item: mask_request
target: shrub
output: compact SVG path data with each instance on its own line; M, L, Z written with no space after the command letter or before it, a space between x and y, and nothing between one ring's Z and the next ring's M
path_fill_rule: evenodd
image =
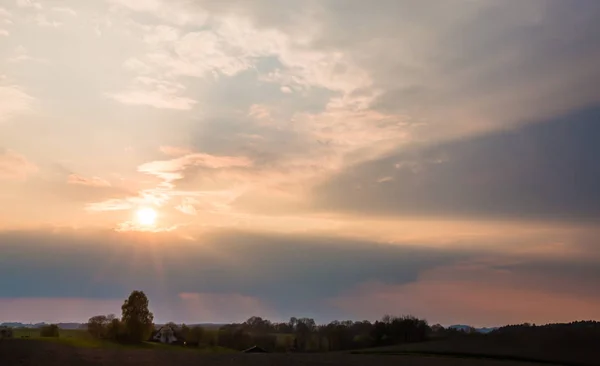
M47 325L40 328L40 336L43 337L59 337L59 327L55 324L49 324L51 325Z

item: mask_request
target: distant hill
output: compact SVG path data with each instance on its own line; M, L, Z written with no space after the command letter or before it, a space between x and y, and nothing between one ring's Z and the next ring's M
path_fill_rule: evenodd
M479 333L487 334L500 328L496 327L487 327L479 328L473 327L466 325L452 325L448 327L448 328L466 332L470 331L471 329Z
M6 323L1 323L0 325L9 327L14 328L39 328L47 324L45 323L31 323L11 322L4 322Z
M40 323L32 323L10 322L5 322L0 324L0 326L5 326L13 328L31 328L33 329L42 327L48 324L44 322ZM78 329L85 325L81 323L57 323L58 327L61 329Z
M44 322L38 323L32 323L10 322L0 323L0 326L5 326L13 328L29 328L31 329L40 328L48 324ZM86 328L86 323L64 322L66 323L56 323L60 329L79 329ZM217 329L221 327L226 324L216 323L198 323L194 324L185 324L190 327L194 327L199 326L206 329ZM165 324L156 324L157 328Z
M189 327L201 327L207 329L218 329L225 325L228 325L225 323L203 323L187 324L187 323L185 324ZM155 324L155 327L159 327L165 325L163 324L157 324L159 323Z

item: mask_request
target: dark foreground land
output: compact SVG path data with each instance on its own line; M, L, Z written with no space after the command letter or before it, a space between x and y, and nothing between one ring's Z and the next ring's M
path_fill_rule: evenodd
M208 365L223 366L227 365L270 366L280 365L289 366L319 365L346 366L393 366L473 366L477 365L490 366L535 366L539 364L508 361L435 357L388 355L360 355L337 353L309 354L204 354L193 352L162 350L120 349L95 349L77 348L62 344L35 340L14 340L0 341L0 365L5 366L89 366L109 365L113 366L141 365L158 366L179 365Z
M519 337L511 336L507 337L495 335L466 336L449 339L384 347L353 351L353 353L368 354L404 354L409 353L416 354L439 355L462 357L483 357L507 360L527 361L532 360L549 364L576 366L595 366L600 365L600 339L585 339L585 341L568 342L558 342L552 339L548 340L541 337L533 337L526 339Z

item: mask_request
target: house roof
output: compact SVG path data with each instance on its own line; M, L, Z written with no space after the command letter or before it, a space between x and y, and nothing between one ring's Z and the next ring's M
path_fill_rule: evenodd
M162 326L152 333L151 337L153 338L160 335L161 331L165 328L166 328L170 329L175 337L179 340L184 340L184 338L177 330L170 326L164 325L166 326Z
M242 351L244 353L269 353L264 349L262 348L257 346L254 346Z

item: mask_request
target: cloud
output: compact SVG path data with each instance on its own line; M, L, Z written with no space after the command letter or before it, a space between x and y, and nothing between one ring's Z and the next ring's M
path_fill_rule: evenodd
M39 26L42 27L52 27L56 28L62 25L64 23L57 21L48 19L46 15L39 13L32 17L33 22Z
M62 298L113 299L124 298L132 289L142 289L147 293L156 316L164 320L191 321L237 320L241 317L264 314L270 317L313 316L319 321L344 318L378 318L386 312L395 314L408 313L426 317L432 322L453 323L466 320L476 325L498 325L505 322L534 321L538 323L574 320L579 317L597 317L598 299L593 290L600 277L597 255L592 258L583 243L586 239L573 237L565 242L570 251L560 251L548 241L554 234L548 233L534 239L515 234L510 248L504 243L485 248L481 246L482 240L499 240L495 236L471 238L470 249L451 246L435 248L427 244L413 245L395 245L305 234L265 234L226 230L214 232L192 233L184 238L173 232L156 233L92 231L56 229L25 232L0 232L1 249L6 255L0 257L0 276L10 276L16 280L0 288L5 298ZM49 313L41 311L26 315L32 320ZM511 251L516 248L530 248L529 252ZM591 238L598 233L586 231ZM39 253L34 259L30 252Z
M226 156L218 156L202 153L192 153L169 160L155 161L143 164L138 167L138 171L160 177L169 182L178 179L182 177L181 172L189 167L196 166L214 169L252 167L252 161L246 157Z
M175 146L168 146L164 145L166 146L160 146L159 150L163 153L169 156L173 156L177 157L186 155L193 154L192 150L188 148L179 147Z
M207 14L202 10L192 6L190 3L179 1L174 2L158 0L140 0L136 1L120 0L107 0L110 5L111 3L113 12L122 11L129 11L145 13L149 14L163 21L180 26L184 26L188 25L198 27L203 25L207 19Z
M355 0L349 8L343 0L305 6L301 11L289 5L274 7L267 1L251 2L227 1L217 5L202 1L197 4L220 16L246 17L257 30L278 29L281 41L271 52L283 66L260 76L265 80L302 87L315 86L343 92L345 96L363 95L363 105L382 113L418 124L418 128L403 132L413 139L438 141L501 129L508 124L518 124L552 116L599 100L594 89L599 77L595 67L600 57L592 32L569 31L576 25L584 24L591 29L598 26L594 20L600 11L596 3L586 2L575 9L558 2L533 1L524 6L520 4L499 4L489 1L458 1L442 6L434 6L403 1L382 1L376 10ZM543 100L555 101L546 108L537 108ZM388 15L401 14L402 22ZM403 34L400 38L389 34ZM303 40L294 43L290 39Z
M196 103L196 101L188 98L176 96L169 92L154 90L156 91L148 91L131 90L108 95L118 101L124 104L135 105L144 105L161 109L190 110Z
M23 156L11 150L0 149L0 180L24 180L39 170L36 165L30 162Z
M7 288L0 287L5 297L49 297L120 298L133 289L142 289L153 299L170 299L182 293L196 293L187 300L201 299L198 304L217 311L213 305L220 302L218 294L235 294L222 299L239 299L246 312L258 304L265 304L284 317L290 317L295 312L320 312L322 299L343 289L351 287L363 278L379 278L397 281L411 281L422 266L428 267L454 260L454 253L376 245L371 242L357 242L307 236L278 236L231 232L203 233L195 239L182 239L174 232L151 233L135 232L87 232L62 229L56 231L24 232L0 232L3 253L11 253L9 262L1 260L0 275L12 274L20 282ZM39 255L33 261L28 254L35 250ZM198 278L210 278L210 281L197 281ZM326 315L327 309L323 309L320 315ZM70 286L57 286L60 282Z
M561 117L516 129L479 137L441 144L409 145L386 157L359 165L336 176L315 190L315 203L322 208L363 214L367 212L394 216L449 217L514 217L534 219L567 220L591 219L599 215L596 188L600 183L600 170L595 158L599 153L593 137L600 133L596 123L600 110L597 106L570 113ZM384 185L372 183L372 176L392 178Z
M0 29L0 36L9 36L10 34L7 30L3 29Z
M186 151L169 147L162 147L160 151L177 156L168 160L159 160L146 163L139 166L138 171L160 179L154 187L139 190L136 194L121 198L113 198L103 201L86 204L86 210L92 212L123 211L146 205L151 205L173 210L188 215L195 215L199 209L206 213L228 211L230 205L238 195L235 190L221 189L216 190L212 189L206 190L199 189L187 190L176 189L175 183L184 177L186 170L194 168L201 168L211 170L244 169L252 166L252 161L246 157L220 156ZM132 221L126 221L117 225L116 231L152 231L157 232L178 230L184 223L168 220L161 220L160 225L151 228L143 227ZM175 199L176 203L171 207L166 205Z
M184 174L187 169L198 168L203 168L211 170L222 170L244 168L249 168L253 164L252 160L242 156L238 157L232 156L218 156L201 153L192 153L167 160L159 161L155 161L143 164L138 167L138 171L143 173L153 175L163 180L155 189L149 189L140 193L142 197L158 205L162 205L174 197L181 197L184 201L175 209L188 214L193 212L192 205L204 202L206 208L211 208L215 210L219 210L226 207L228 203L232 201L236 195L235 192L227 190L216 190L203 191L198 189L191 191L180 191L174 190L176 181L184 178Z
M178 84L187 77L201 78L217 85L223 82L223 77L241 80L254 74L262 83L273 84L283 93L294 90L294 95L304 95L322 90L331 93L321 95L322 110L276 109L259 99L248 104L251 127L232 123L232 127L244 131L232 140L230 130L211 131L209 143L196 143L208 153L229 153L242 147L260 162L271 159L269 168L261 169L260 174L277 175L277 171L290 167L296 168L280 185L301 183L308 188L355 164L385 156L404 144L413 140L434 141L450 139L497 129L507 123L527 121L539 111L526 108L512 115L507 106L521 101L513 96L509 84L519 85L529 69L528 62L505 59L493 62L476 48L472 49L482 75L472 75L464 70L455 50L461 47L439 47L439 38L483 26L478 14L494 18L494 9L500 11L505 22L523 30L543 52L552 52L543 48L545 36L527 28L544 16L536 2L514 16L511 6L480 2L475 7L459 1L455 6L441 9L401 2L383 2L381 11L374 12L360 4L353 4L375 27L367 29L358 26L352 14L338 12L341 2L333 1L290 16L292 8L278 7L259 1L250 5L230 0L218 6L201 1L186 9L191 13L208 14L201 31L190 31L174 22L135 24L130 28L148 44L145 55L128 59L128 68L145 77L163 77L165 82ZM524 44L493 26L489 35L476 36L482 32L471 32L474 44L484 46L492 39L506 37L514 46L506 48L507 54L518 54ZM536 78L542 90L559 92L571 89L570 83L588 83L589 77L572 76L547 82ZM515 61L522 75L509 80L503 76L495 88L486 83L486 89L476 89L473 79L488 76L494 80ZM131 5L117 2L120 8L152 15L160 19L163 2L154 1ZM122 101L161 105L154 101L139 102L145 98L128 91L112 95ZM391 22L387 13L415 14L422 22ZM394 38L380 36L390 33L388 28L398 30L392 33L410 35L403 46ZM344 24L347 28L356 30L354 38L334 28L330 24ZM584 88L578 88L583 94L569 106L591 100ZM456 99L454 88L460 87L469 95L468 99ZM261 135L261 143L250 142L240 136ZM166 103L165 107L188 108L188 103ZM464 81L455 79L447 71L456 69ZM175 94L180 98L191 91L180 87ZM191 4L175 2L174 9L182 9ZM203 112L210 114L215 105L204 105ZM544 21L554 24L556 20L551 13ZM582 64L581 73L590 73L592 69ZM494 91L497 98L483 99ZM429 74L439 76L434 84ZM233 114L222 119L241 117ZM530 89L526 95L537 95ZM567 63L572 52L568 50Z
M153 45L158 45L165 42L173 42L178 40L180 36L179 33L179 29L175 28L165 25L159 25L154 27L152 31L147 33L144 38L144 42Z
M9 19L13 17L12 13L10 12L4 8L0 7L0 18L2 18L4 20Z
M52 27L56 28L62 25L62 22L57 21L48 19L47 14L43 11L44 9L42 3L29 0L17 0L17 5L19 8L26 9L30 11L30 15L27 15L27 20L41 27ZM56 12L65 13L75 15L73 10L69 8L60 7L56 7L51 10Z
M41 3L30 0L17 0L16 2L18 7L25 8L30 8L38 10L42 10L43 8L42 4Z
M131 70L143 75L151 74L153 70L150 66L140 60L136 58L129 58L123 63L123 67L129 70Z
M164 70L174 75L198 77L219 73L224 75L231 76L253 67L253 58L266 51L251 48L252 42L265 41L249 39L245 40L232 38L209 30L198 32L190 32L175 41L169 43L166 49L151 53L145 56L149 63L159 70ZM156 34L146 36L153 38L162 37L160 31ZM255 47L259 47L265 43L254 43Z
M177 210L185 214L190 215L196 215L197 211L196 206L200 204L200 202L196 199L189 197L185 197L179 205L175 207Z
M167 75L170 83L185 77L205 78L211 76L217 80L222 76L233 77L249 70L254 70L259 62L272 59L282 65L265 74L259 75L259 80L271 83L284 83L282 91L287 92L293 86L298 89L325 88L348 94L353 91L364 87L370 83L367 73L353 66L351 61L341 53L310 50L298 44L288 35L273 28L262 28L257 26L248 18L235 13L229 14L216 13L210 19L205 30L186 33L183 29L165 25L136 25L132 27L132 32L139 32L146 42L151 45L144 57L138 57L127 60L126 66L142 75ZM163 2L158 1L130 8L135 11L157 13Z
M5 47L7 75L0 87L1 141L43 165L59 162L74 167L55 174L46 169L38 177L20 183L2 181L0 222L3 227L27 227L41 224L103 227L113 234L83 240L90 258L106 257L106 248L113 250L124 284L113 278L107 284L70 279L67 273L80 271L77 258L63 266L66 274L40 271L58 283L75 280L73 287L52 289L72 298L91 298L85 287L92 287L108 298L121 298L125 289L149 286L155 296L166 290L165 301L181 301L179 293L255 298L279 311L290 307L319 314L343 312L323 300L353 291L363 283L374 283L372 292L417 291L406 287L437 267L449 266L484 249L500 263L502 255L527 249L523 256L538 256L528 267L543 267L570 277L569 284L582 282L572 263L582 264L581 258L559 258L568 270L542 260L551 253L574 254L568 232L578 230L599 216L597 150L592 140L599 133L591 122L597 115L570 114L555 125L556 115L597 102L599 52L596 37L600 6L591 1L572 6L556 1L530 1L524 4L463 0L434 5L423 2L380 0L376 6L357 0L332 0L327 2L111 0L93 9L83 4L59 10L39 0L43 12L30 0L11 16L0 10L0 27L10 32ZM129 215L140 205L159 209L160 224L155 233L141 232ZM282 236L232 235L228 238L201 234L215 228L265 230ZM54 297L25 273L29 293L10 295ZM479 285L455 278L439 286L450 289L479 289ZM140 259L140 278L120 256ZM417 250L381 248L381 243L424 246ZM24 34L39 40L11 52ZM62 47L63 31L73 34L76 47ZM505 282L495 282L483 272L473 272L509 294ZM159 287L158 264L165 264L166 289ZM219 253L226 257L220 267L206 258ZM540 278L512 267L520 279ZM157 257L150 255L152 238L160 246ZM221 283L198 284L197 278L215 278ZM21 117L33 108L40 109L32 119ZM62 28L37 28L36 23L54 26L63 21ZM181 252L194 258L175 263ZM66 177L74 171L92 175ZM32 131L45 138L31 140ZM544 293L564 291L548 287ZM113 249L113 239L124 247Z
M167 226L149 226L140 224L136 221L127 221L120 223L116 226L115 231L118 232L131 232L154 233L158 233L171 232L178 229L179 225Z
M67 184L75 184L88 186L95 187L109 187L112 185L108 181L98 177L87 178L76 174L70 174L67 179Z
M20 45L15 48L15 49L13 53L14 55L6 60L10 63L19 63L29 61L45 63L47 62L47 60L43 58L39 58L30 56L27 50L24 46Z
M197 102L195 100L185 97L177 95L186 89L182 84L145 77L138 77L135 81L133 88L120 92L105 94L109 97L121 103L131 105L143 105L161 109L188 110L192 109Z
M0 123L7 121L22 113L29 111L32 107L35 99L29 95L20 87L16 85L0 85L0 99L4 101L0 106Z
M53 7L52 10L61 14L63 14L71 16L77 16L77 12L71 8L67 7Z
M256 104L254 104L250 106L249 110L248 115L253 118L260 122L262 124L270 124L274 122L269 109L267 106Z
M576 281L568 281L572 287L569 291L558 291L556 285L548 287L553 281L565 282L556 272L546 270L542 275L534 276L503 269L471 264L437 269L423 272L415 282L402 285L387 284L379 282L364 283L344 295L331 299L332 304L356 318L377 319L381 314L392 313L412 314L429 319L444 319L445 325L456 324L470 324L476 326L495 326L507 324L520 324L526 322L541 324L567 322L575 320L596 319L599 315L600 297L595 295L590 286L582 288Z
M115 211L128 210L133 208L134 204L130 200L124 199L109 199L104 201L98 202L90 203L85 206L88 211L99 211L97 212L106 211Z

